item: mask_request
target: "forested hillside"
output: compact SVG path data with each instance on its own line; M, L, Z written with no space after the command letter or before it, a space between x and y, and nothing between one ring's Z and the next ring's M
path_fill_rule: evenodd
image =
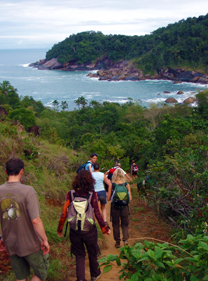
M13 133L12 124L19 122L27 131L31 126L38 125L41 129L41 138L46 140L50 143L70 148L78 155L82 150L84 157L73 157L75 165L70 165L70 169L73 174L79 165L86 161L92 152L98 153L102 168L107 169L113 165L115 158L120 157L123 169L129 170L132 159L136 161L140 169L138 181L143 180L147 175L151 178L152 202L157 208L160 213L172 219L176 224L194 233L206 230L208 220L207 213L208 161L208 94L207 89L196 95L198 107L194 108L184 105L169 106L165 105L160 109L154 104L148 109L143 108L139 105L131 102L122 105L107 102L101 103L92 100L89 105L82 96L74 102L79 106L83 105L81 109L66 112L66 105L64 101L59 105L55 100L53 109L46 108L40 101L36 102L33 98L27 96L21 99L9 82L5 81L0 85L1 125L1 136ZM24 152L27 159L38 159L38 148L25 139Z
M53 46L52 49L47 52L46 59L49 60L56 57L60 63L73 62L80 64L94 62L100 58L101 62L104 57L112 61L135 59L137 67L146 72L154 72L157 68L168 67L183 67L200 70L206 72L208 69L208 14L197 18L189 18L156 30L149 35L141 36L109 35L105 35L100 32L96 32L92 31L79 33L75 35L71 35L63 41Z

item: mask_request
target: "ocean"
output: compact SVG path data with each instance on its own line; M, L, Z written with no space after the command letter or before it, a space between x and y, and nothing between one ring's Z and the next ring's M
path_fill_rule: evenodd
M16 89L19 96L32 96L36 101L40 101L46 106L51 107L54 100L67 102L70 110L76 108L75 100L80 96L84 96L88 103L93 100L100 102L106 101L115 102L122 104L129 101L129 98L145 107L149 107L151 103L161 104L169 97L173 97L180 103L190 96L194 97L199 91L208 87L205 85L190 83L175 84L171 81L156 80L136 81L122 81L116 82L100 81L96 78L90 78L86 76L89 72L83 71L79 71L67 72L56 70L51 71L47 70L39 70L35 68L29 67L29 64L45 58L46 49L12 49L10 50L0 50L0 84L6 79ZM183 95L177 95L177 91L184 91ZM165 90L171 93L164 93Z

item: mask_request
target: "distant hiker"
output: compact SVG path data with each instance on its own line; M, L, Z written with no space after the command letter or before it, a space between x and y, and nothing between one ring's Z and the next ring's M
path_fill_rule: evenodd
M126 176L129 181L133 181L132 180L125 171L121 168L121 164L119 163L117 163L117 165L110 169L104 174L107 175L108 179L110 179L112 182L113 173L114 173L116 169L120 168L123 172L125 176Z
M126 181L125 183L125 176L122 170L120 169L116 169L116 170L113 174L112 183L111 210L111 214L113 230L114 239L116 242L115 247L118 248L120 247L120 219L121 221L121 225L123 237L122 239L124 243L124 245L128 245L128 240L129 236L128 232L129 218L129 209L128 205L132 198L130 186Z
M114 167L115 165L116 167L119 162L120 164L120 159L118 157L115 161Z
M98 156L96 153L92 153L90 156L90 159L85 167L85 170L87 170L91 172L91 173L94 172L94 164L97 160Z
M135 179L137 175L138 169L138 167L134 160L132 160L131 171L131 173L133 177L133 179Z
M111 182L106 176L104 173L100 172L100 166L98 162L94 163L94 171L92 174L92 176L95 180L94 189L97 194L98 198L98 201L100 201L101 208L104 221L105 221L106 225L108 225L107 220L107 209L106 211L107 197L106 192L104 187L104 183L106 183L109 189L110 186L111 188ZM110 196L109 199L110 201Z
M97 160L97 155L96 153L92 153L90 156L90 160L89 160L85 163L78 167L77 171L75 172L79 173L82 170L87 170L91 172L91 174L94 170L94 164Z
M37 194L33 187L26 185L20 183L24 170L24 162L18 158L10 158L6 164L6 172L8 176L8 181L4 184L0 186L0 214L3 239L0 239L0 249L3 249L5 243L5 245L10 257L13 270L16 276L17 280L25 281L30 274L30 267L34 269L34 274L31 280L34 281L40 281L46 279L49 264L48 255L50 247L48 241L40 215L40 208Z
M98 242L97 244L98 238L97 229L95 224L94 217L95 216L98 222L103 233L110 234L110 229L106 225L101 214L99 209L97 195L94 189L94 185L95 181L92 176L90 172L85 170L81 170L76 176L72 184L73 190L69 191L67 194L64 206L64 208L59 221L59 225L57 231L59 237L62 237L62 233L65 221L68 216L68 219L70 226L71 253L76 256L76 269L77 281L86 281L85 276L85 245L87 250L89 258L90 264L91 281L95 281L101 278L101 273L97 259L97 256L99 252ZM75 217L72 217L72 212L76 207Z

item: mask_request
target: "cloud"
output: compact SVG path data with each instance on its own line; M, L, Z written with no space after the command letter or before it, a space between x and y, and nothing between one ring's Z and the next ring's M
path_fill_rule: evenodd
M120 0L105 0L101 1L83 0L59 0L41 0L26 1L20 0L1 0L0 29L1 27L0 40L0 48L11 48L20 47L24 48L38 46L52 47L53 44L63 40L71 34L76 34L76 33L88 30L100 31L107 34L145 35L160 27L166 26L171 23L194 16L204 15L207 7L207 0L185 0L181 1L177 0L173 1L167 0L156 1L150 0L132 0L128 1Z

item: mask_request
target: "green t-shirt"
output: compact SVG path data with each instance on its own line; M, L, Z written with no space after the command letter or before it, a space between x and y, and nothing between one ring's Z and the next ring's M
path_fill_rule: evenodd
M32 221L40 216L40 209L37 194L33 187L16 182L7 182L0 186L0 214L2 234L5 245L10 256L15 254L21 257L26 256L40 250L41 244L40 239L36 233L33 226Z

